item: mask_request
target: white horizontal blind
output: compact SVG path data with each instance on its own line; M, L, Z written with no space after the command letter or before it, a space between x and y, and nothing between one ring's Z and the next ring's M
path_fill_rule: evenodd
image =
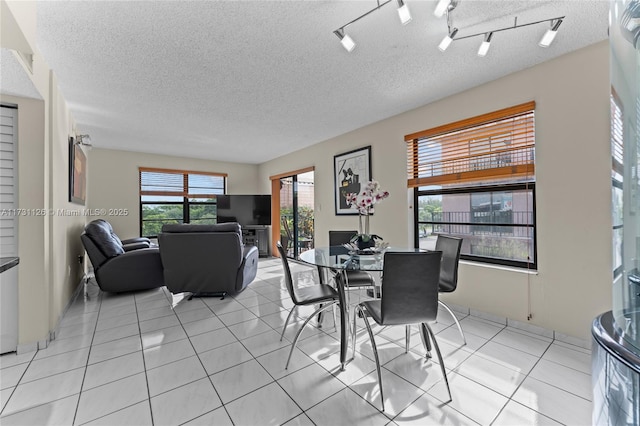
M18 252L17 241L17 215L13 212L17 207L17 160L16 156L17 150L17 109L5 107L0 107L0 257L13 256L17 256Z
M611 111L611 133L610 137L611 141L612 165L612 169L615 177L618 177L621 181L624 174L623 169L624 159L623 115L623 112L620 100L615 93L612 93L610 97Z
M408 172L408 187L414 187L463 183L486 183L493 180L534 175L534 151L535 147L534 114L535 102L523 104L405 136L407 144Z
M139 167L140 194L142 201L152 201L154 197L159 200L168 201L178 201L182 198L197 199L213 199L217 195L224 194L227 175L223 173L199 172L180 170L156 169Z

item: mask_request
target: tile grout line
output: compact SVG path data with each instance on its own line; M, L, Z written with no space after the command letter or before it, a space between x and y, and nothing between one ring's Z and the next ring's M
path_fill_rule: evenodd
M30 361L28 361L28 365L27 366L21 375L6 401L4 405L0 411L0 416L1 418L4 413L5 409L19 385L20 385L23 378L34 359L38 351L36 351ZM27 409L23 410L20 410L13 413L8 414L10 415L15 414L26 410ZM16 365L11 367L7 367L7 368L11 368L22 364L18 364Z
M216 410L220 408L224 408L225 412L230 420L235 425L221 397L219 392L216 388L211 379L211 375L209 375L207 370L202 360L191 339L192 336L189 336L180 317L176 314L177 317L180 324L181 325L198 360L205 373L205 375L208 380L221 403L221 407L214 408L213 410L204 413L192 419L187 420L185 423L192 421ZM219 319L217 314L213 311L210 305L203 301L203 303L215 317ZM232 332L228 329L224 323L220 320L224 327L235 337ZM185 386L189 384L195 382L191 382L181 386ZM215 348L211 350L215 350Z
M97 314L96 318L96 322L89 347L89 351L87 355L87 359L84 368L84 372L83 377L81 383L75 410L72 422L75 426L80 404L84 383L86 378L87 370L89 365L89 361L93 347L93 342L99 321L100 316L100 312L102 308L103 296L103 292L98 293L99 302ZM84 290L86 293L86 284Z
M26 363L28 364L19 379L1 411L0 410L0 414L3 414L6 407L9 401L18 387L21 383L24 376L29 368L33 362L38 360L35 359L40 349L34 352L33 357ZM76 394L72 394L65 397L60 398L37 405L33 407L29 407L6 415L7 416L27 411L34 408L38 407L67 398ZM29 383L46 378L51 377L71 371L76 369L69 370L54 374L30 381L24 383ZM55 354L48 357L44 357L41 359L45 359L54 356L61 355L63 354L83 349L85 348L78 348L69 351L65 351L58 354ZM87 356L87 364L88 362L89 353ZM85 366L85 375L86 373L86 364ZM97 325L97 317L96 319L96 327ZM94 334L95 332L95 325L94 327ZM83 368L79 367L75 369ZM15 365L20 365L25 363ZM84 382L84 375L83 380ZM77 411L77 404L76 409ZM75 419L75 413L74 416Z
M149 413L151 421L152 426L155 424L155 419L153 414L153 410L151 402L151 396L149 387L149 383L147 371L146 360L144 353L144 343L142 337L142 331L140 325L140 316L138 308L138 304L134 293L134 302L136 313L140 344L141 350L141 355L143 366L144 373L145 377L145 381L147 392L147 398ZM166 294L164 294L165 298L170 303Z
M234 336L247 352L251 355L252 359L220 371L213 374L217 374L223 371L225 371L253 360L270 376L273 381L269 383L252 390L246 394L242 395L227 403L222 402L222 398L221 401L227 414L233 423L231 416L226 407L227 404L237 400L254 392L265 387L270 385L274 383L286 394L296 406L300 409L301 413L281 423L284 424L294 419L303 413L307 417L303 408L298 404L296 400L291 397L287 392L273 376L270 372L266 370L258 360L242 341L235 336L231 330L229 330L227 325L223 323L229 332ZM281 349L283 348L278 348L261 355L260 356L266 355ZM233 299L238 303L240 303L246 310L246 306L244 305L234 297ZM273 329L272 330L278 332L269 325L271 324L266 324ZM284 340L288 341L287 337L283 337ZM208 375L210 381L212 375ZM214 387L215 390L215 385L211 382ZM266 332L261 334L268 333Z
M252 357L255 362L270 376L273 381L269 383L252 390L246 394L240 396L229 402L230 403L250 394L258 390L270 385L274 383L280 387L280 388L289 399L300 409L301 413L297 414L293 417L280 424L284 424L296 418L301 415L303 415L311 421L315 426L315 424L306 413L308 410L303 409L299 404L282 386L278 381L283 378L289 376L305 369L314 364L309 364L309 365L284 376L277 380L267 369L263 367L259 360L257 359L258 357L254 356L239 338L238 341ZM284 347L278 348L260 355L263 356L269 354L287 347L288 346L282 346ZM319 404L329 398L340 392L345 389L341 389L341 390L329 396L318 403ZM248 308L241 302L234 298L234 300L242 305L246 309ZM281 305L280 306L285 309L285 313L291 309L294 309L294 307L288 309ZM239 365L250 362L252 360L249 360L230 368L233 368ZM270 328L277 333L277 330L267 323ZM300 318L296 312L296 317L298 317L300 323ZM286 337L283 337L284 340L289 341ZM314 361L315 364L319 364L315 360ZM265 334L269 331L265 332L260 334ZM221 370L222 371L229 370L227 369ZM233 334L231 330L228 331ZM316 404L309 408L309 409L316 405ZM319 367L323 368L320 364ZM254 335L250 337L255 337ZM228 326L224 325L228 328ZM223 403L223 405L227 405Z
M87 423L103 418L138 404L145 401L142 401L123 407L111 412L105 414L94 419L89 420ZM102 386L113 383L120 380L131 377L141 373L135 373L124 377L108 382L87 390L97 389ZM93 364L94 365L129 355L130 355L136 352L130 352L132 353L125 354L115 357L103 360ZM143 367L145 374L145 380L147 383L147 389L148 387L148 382L146 378L146 368L145 364L144 355L141 350L141 355L143 362ZM135 295L132 295L133 299L133 304L135 308L136 313L136 317L138 317L138 310ZM137 322L140 340L141 338L141 332L139 328L139 319ZM100 296L104 295L101 289L100 291ZM150 416L151 414L151 408L149 403ZM153 426L153 418L151 415L152 424ZM150 397L146 400L150 402ZM133 337L132 335L127 337ZM141 343L141 347L142 349L142 341ZM75 423L75 417L74 419L74 425ZM91 348L94 346L92 344ZM86 370L85 373L86 376ZM79 401L78 404L79 407Z
M517 401L513 399L513 398L520 388L526 379L529 378L531 373L539 363L544 355L548 351L552 344L555 339L552 339L548 344L547 348L543 352L538 358L538 359L534 364L525 377L516 388L508 399L507 404L506 403L492 420L491 425L500 416L510 401L521 405L539 414L540 415L550 419L561 424L564 423L547 415L539 411ZM547 383L547 384L556 388L572 394L572 393ZM538 380L532 377L531 377L533 380Z

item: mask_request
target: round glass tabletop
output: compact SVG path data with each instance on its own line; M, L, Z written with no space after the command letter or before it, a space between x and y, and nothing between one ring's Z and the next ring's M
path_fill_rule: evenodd
M379 252L366 253L349 251L346 247L340 246L331 246L329 247L318 247L305 251L299 255L299 259L303 262L317 266L335 269L378 271L382 271L384 255L385 252L417 252L424 251L424 249L414 248L407 248L389 247Z

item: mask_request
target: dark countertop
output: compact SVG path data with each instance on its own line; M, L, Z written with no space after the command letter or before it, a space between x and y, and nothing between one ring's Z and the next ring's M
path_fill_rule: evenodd
M0 257L0 273L1 273L19 264L19 257Z

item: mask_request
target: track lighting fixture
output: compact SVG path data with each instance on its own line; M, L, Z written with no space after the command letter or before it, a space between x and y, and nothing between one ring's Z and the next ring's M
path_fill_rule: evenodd
M479 36L483 36L484 40L480 46L477 53L479 57L484 57L488 52L493 34L497 32L505 31L523 27L547 22L551 23L551 28L547 31L539 42L539 46L543 47L547 47L552 43L565 16L548 19L522 24L517 24L517 17L515 17L513 26L505 27L464 36L456 37L458 29L453 27L451 14L457 5L458 0L441 0L436 7L435 14L438 15L441 7L443 11L442 14L446 14L447 18L448 35L444 37L439 46L440 51L445 51L453 41Z
M450 0L439 0L439 1L434 11L434 15L439 18L443 16L448 9L450 5L453 2Z
M90 135L86 134L77 134L75 144L78 145L83 146L92 147L92 144L89 142L91 139Z
M486 33L484 40L480 46L478 52L478 56L483 57L487 54L490 47L491 39L493 35L493 32L489 32L491 33Z
M400 20L403 25L405 25L409 23L412 19L410 11L407 5L405 4L403 0L397 0L398 4L398 9L397 9Z
M452 23L452 13L459 4L461 0L439 0L434 11L434 16L441 17L446 15L447 23L447 35L443 38L438 47L442 52L446 51L453 41L479 36L483 36L484 39L479 48L477 54L481 57L486 56L490 48L490 44L494 33L547 22L551 23L551 28L547 31L539 42L539 46L548 48L556 36L559 27L566 16L557 17L523 24L517 24L517 17L515 17L513 26L499 28L474 34L457 37L458 29ZM376 6L332 32L339 38L343 47L349 52L353 51L356 45L354 41L349 35L345 33L345 28L384 6L393 0L376 0ZM404 0L396 0L398 6L397 11L401 22L404 26L412 20L412 16L408 7Z
M376 6L358 17L347 23L333 32L340 40L344 48L350 53L355 47L354 41L343 31L346 27L354 23L391 2L393 0L388 0L381 2L380 0L376 0ZM409 9L404 0L397 0L398 7L397 11L401 22L404 26L412 20L412 18Z
M344 33L344 29L340 27L340 29L334 31L334 33L340 40L343 47L349 52L353 51L356 45L352 38L349 35Z
M554 21L553 19L551 22L551 28L547 30L541 39L539 43L539 47L549 47L555 38L559 27L563 23L561 18Z
M438 47L440 50L444 52L450 45L453 41L458 31L458 29L457 28L453 28L449 33L447 36L445 36L441 42Z

